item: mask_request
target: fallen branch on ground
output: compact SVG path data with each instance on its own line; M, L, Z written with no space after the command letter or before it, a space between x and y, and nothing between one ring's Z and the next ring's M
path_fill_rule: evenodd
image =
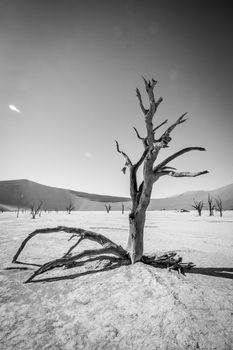
M162 255L157 257L158 256L143 256L142 258L142 262L154 266L154 267L167 268L170 270L168 271L174 270L178 271L180 273L185 274L185 270L189 270L195 266L195 264L191 262L187 263L183 263L182 261L182 257L176 257L178 253L174 252L169 252L167 253Z
M109 259L113 258L113 256L120 261L131 263L129 255L127 251L122 246L118 245L103 235L85 229L62 226L58 226L54 228L47 228L35 230L27 236L21 244L18 250L13 258L12 263L24 263L17 260L22 251L29 240L38 234L44 234L57 232L61 232L61 231L72 234L68 241L77 237L77 242L69 248L69 250L60 258L52 260L40 266L28 279L25 283L31 282L37 276L55 268L62 267L69 268L75 265L77 261L86 257L101 256L108 254ZM169 270L175 270L184 274L185 270L190 269L195 266L193 263L182 263L182 257L176 257L177 253L175 252L170 252L161 256L142 256L141 262L160 268L168 268ZM81 241L86 239L93 241L101 245L103 248L95 249L89 249L73 255L71 254L72 250L78 246Z

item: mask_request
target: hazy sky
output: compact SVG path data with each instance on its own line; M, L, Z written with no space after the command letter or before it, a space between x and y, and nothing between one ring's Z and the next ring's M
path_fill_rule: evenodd
M196 178L178 179L165 177L154 185L153 197L162 197L190 190L213 189L233 182L233 136L232 132L233 122L233 74L232 70L233 58L233 18L229 1L181 1L85 0L81 1L59 0L0 0L0 180L26 178L43 184L97 193L129 196L128 176L120 172L125 163L120 154L116 152L114 139L118 140L121 148L136 161L144 149L131 128L135 125L143 136L145 132L144 119L135 94L135 88L145 89L140 75L158 80L155 96L165 98L155 117L155 122L160 123L168 117L171 124L184 112L189 112L189 120L174 130L170 147L160 152L159 161L186 146L205 146L208 152L191 152L171 163L181 171L209 170L210 174ZM10 109L9 105L15 106L21 113Z

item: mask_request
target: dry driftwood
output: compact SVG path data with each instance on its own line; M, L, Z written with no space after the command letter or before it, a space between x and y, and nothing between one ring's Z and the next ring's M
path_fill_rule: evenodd
M62 226L56 226L58 227L50 228L38 229L29 234L24 240L17 251L12 260L12 263L23 263L17 260L19 256L25 247L28 241L39 234L45 234L57 232L64 232L72 234L69 240L76 238L78 239L61 258L55 259L48 262L39 267L27 280L26 283L31 282L37 276L55 268L62 267L72 267L72 264L86 257L100 256L108 254L110 259L112 255L121 260L128 261L130 264L130 257L127 251L122 246L118 245L103 235L85 229ZM193 267L194 263L187 263L189 264L182 263L182 257L174 258L177 254L174 252L170 252L161 256L143 256L141 261L146 264L149 264L155 267L164 268L169 268L169 270L176 270L179 272L184 273L185 269L189 269ZM85 250L77 254L72 255L71 252L85 239L93 241L101 245L102 247L98 249L91 249Z

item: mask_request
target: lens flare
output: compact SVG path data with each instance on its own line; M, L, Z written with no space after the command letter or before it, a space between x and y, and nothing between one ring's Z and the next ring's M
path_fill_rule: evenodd
M9 105L9 108L13 111L18 113L22 113L21 112L18 108L13 105Z

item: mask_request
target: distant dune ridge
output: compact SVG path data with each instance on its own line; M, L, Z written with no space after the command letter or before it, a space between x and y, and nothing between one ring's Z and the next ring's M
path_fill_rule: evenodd
M29 208L33 205L38 205L41 201L43 204L42 209L53 210L66 210L70 203L74 206L74 210L93 211L105 211L105 204L111 204L111 210L122 210L122 202L126 211L130 209L131 205L130 199L125 197L121 197L93 194L48 186L24 179L22 180L18 180L0 181L0 210L8 211L15 210L15 208ZM204 200L206 209L208 192L214 198L220 197L222 200L224 209L229 210L233 209L233 183L215 190L209 191L189 191L179 195L160 199L151 199L151 201L148 210L159 210L188 209L192 209L193 199L198 200Z

